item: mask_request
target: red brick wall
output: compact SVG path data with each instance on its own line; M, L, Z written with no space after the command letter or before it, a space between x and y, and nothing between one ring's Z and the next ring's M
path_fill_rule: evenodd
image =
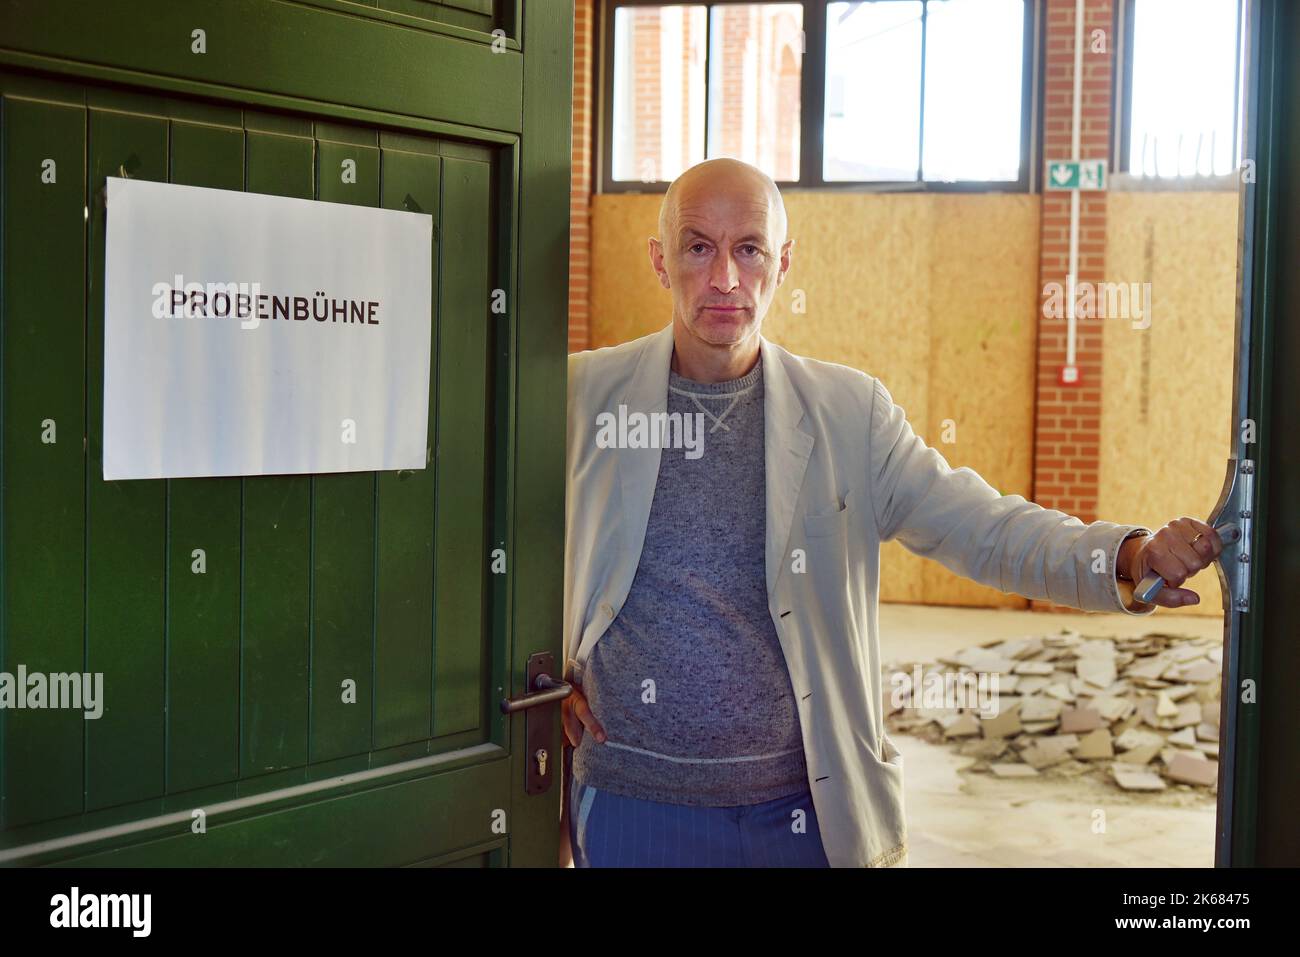
M1102 318L1077 318L1075 361L1080 377L1075 385L1059 385L1059 373L1066 360L1066 318L1045 318L1040 307L1036 398L1034 500L1043 506L1068 512L1087 522L1095 520L1097 504L1099 436L1102 377ZM1112 0L1087 0L1084 35L1080 159L1109 157L1113 63ZM1043 177L1047 160L1070 158L1074 60L1075 0L1048 0L1046 6ZM1068 192L1043 192L1040 258L1040 289L1055 282L1066 288L1069 251L1070 196ZM1081 192L1077 282L1103 282L1107 198L1105 192ZM1105 30L1105 53L1093 53L1093 30Z

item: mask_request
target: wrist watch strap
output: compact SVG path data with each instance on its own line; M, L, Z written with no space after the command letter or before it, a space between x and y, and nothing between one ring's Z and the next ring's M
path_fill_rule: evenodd
M1134 529L1127 534L1121 541L1121 546L1126 541L1137 536L1146 537L1151 537L1151 533L1143 529ZM1131 584L1135 584L1124 569L1117 569L1117 579Z

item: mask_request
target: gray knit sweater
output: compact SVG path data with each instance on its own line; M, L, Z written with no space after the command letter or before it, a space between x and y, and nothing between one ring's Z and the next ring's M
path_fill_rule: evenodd
M586 733L573 755L573 775L583 784L640 799L700 806L751 805L793 794L808 787L799 719L786 663L768 608L765 568L765 481L762 361L746 377L721 383L698 383L670 372L668 413L703 414L703 455L681 448L664 448L643 550L631 589L617 617L596 644L584 670L583 693L609 737L603 745Z

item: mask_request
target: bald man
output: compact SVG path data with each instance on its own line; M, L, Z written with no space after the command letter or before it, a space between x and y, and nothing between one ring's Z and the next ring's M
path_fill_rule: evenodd
M1090 610L1142 614L1199 600L1179 584L1215 559L1222 546L1214 529L1192 518L1179 518L1160 530L1079 519L994 490L968 467L954 470L915 434L882 382L858 370L793 355L761 336L761 324L792 262L785 207L774 181L751 165L718 158L690 168L668 187L648 253L655 273L673 298L672 323L659 332L619 346L575 354L569 360L565 602L565 676L576 689L562 704L566 746L561 859L579 866L892 866L907 862L900 753L884 732L877 613L880 544L893 539L960 574L1001 590ZM1132 588L1151 569L1167 580L1151 605L1135 601Z

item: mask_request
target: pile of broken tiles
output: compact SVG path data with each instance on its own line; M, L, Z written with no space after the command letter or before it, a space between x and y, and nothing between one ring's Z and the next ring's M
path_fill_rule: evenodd
M888 731L916 734L934 743L956 743L961 754L977 758L971 769L1005 777L1098 773L1124 790L1155 791L1174 785L1216 790L1222 641L1160 633L1124 638L1086 636L1065 630L1056 635L1019 638L968 648L930 663L886 664L883 686ZM923 693L925 687L940 687L941 675L975 673L963 680L973 683L975 674L985 674L988 690L997 674L997 708L978 706L972 694L963 700L973 707L924 707L937 701ZM909 695L915 676L935 674Z

